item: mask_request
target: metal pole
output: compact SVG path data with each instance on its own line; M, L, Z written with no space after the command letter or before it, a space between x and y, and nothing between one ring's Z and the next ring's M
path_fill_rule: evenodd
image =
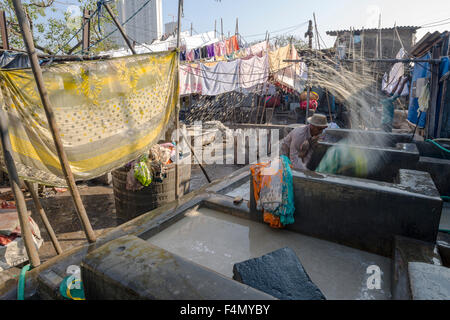
M180 142L179 129L179 123L180 101L180 97L178 97L175 113L175 117L176 139L176 153L175 176L175 196L177 200L180 196L179 191L179 183L180 185L179 176L179 146ZM180 62L180 39L181 19L181 15L183 0L178 0L178 11L177 34L177 52L178 66Z
M41 264L37 249L33 240L33 236L30 227L28 214L24 196L20 187L20 183L16 168L12 154L12 148L8 130L8 120L4 110L0 108L0 127L1 143L3 148L4 158L16 204L21 231L21 237L23 238L27 254L32 267L36 267Z
M39 198L34 188L32 183L28 181L24 181L26 186L30 193L33 199L36 209L37 210L50 237L52 243L58 255L62 254L63 251L61 247L54 231L41 204L39 200Z
M221 17L221 40L225 39L224 38L223 29L223 20Z
M114 23L119 30L127 45L131 51L135 56L136 52L133 47L123 28L119 22L114 15L111 9L107 3L104 3L104 5L108 13L111 17Z
M63 173L72 196L82 226L89 242L92 243L96 241L96 238L80 196L65 152L63 146L60 136L59 130L56 123L52 105L45 87L42 72L39 63L28 21L26 17L20 0L13 0L14 7L23 38L29 57L36 83L46 115L58 155Z

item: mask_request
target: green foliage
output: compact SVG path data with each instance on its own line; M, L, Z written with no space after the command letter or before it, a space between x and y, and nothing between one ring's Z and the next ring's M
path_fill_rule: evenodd
M23 7L30 23L31 30L34 38L36 48L46 53L63 55L69 53L72 48L82 40L82 32L79 32L73 40L68 43L70 40L82 26L82 18L73 19L68 12L60 13L66 7L57 6L54 0L22 0ZM8 33L10 45L13 49L25 50L19 27L12 2L12 0L2 0L0 3L0 10L6 11ZM90 33L91 44L96 42L106 35L106 24L109 23L103 16L100 20L101 33L99 33L97 21L97 15L91 20ZM91 49L91 53L96 53L107 50L115 49L117 47L108 38ZM97 0L76 0L79 4L80 9L85 8L94 12L97 8ZM114 12L118 14L114 3L109 3ZM74 50L74 52L79 51L81 46Z

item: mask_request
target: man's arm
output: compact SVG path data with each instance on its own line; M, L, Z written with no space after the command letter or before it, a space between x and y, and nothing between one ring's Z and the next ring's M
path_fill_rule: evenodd
M289 157L293 166L296 169L303 170L307 169L301 158L299 157L300 149L304 141L306 141L303 134L294 134L291 140Z

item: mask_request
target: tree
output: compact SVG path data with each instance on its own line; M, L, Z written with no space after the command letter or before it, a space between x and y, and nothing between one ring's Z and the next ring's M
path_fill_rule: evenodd
M62 55L70 52L73 47L81 41L82 36L82 32L78 32L74 39L69 42L72 38L82 26L82 18L75 19L66 11L63 15L59 14L54 0L22 0L24 10L29 22L31 31L33 35L35 46L38 50L51 55L58 54ZM22 38L12 2L12 0L3 0L0 4L0 10L6 11L8 35L11 47L20 50L25 50ZM99 30L96 17L91 20L91 43L94 43L101 39L105 36L106 26L109 22L102 16L100 19L100 25L101 33ZM91 49L93 53L117 48L110 39L106 39ZM82 12L83 8L95 11L97 8L97 0L77 0ZM116 14L117 12L115 6L112 2L111 6Z

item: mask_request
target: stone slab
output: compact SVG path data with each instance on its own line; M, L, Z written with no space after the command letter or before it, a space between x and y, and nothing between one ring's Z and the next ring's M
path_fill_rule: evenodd
M289 248L284 248L254 259L235 264L233 269L234 279L261 291L265 292L281 300L325 300L324 296L320 290L311 280L294 251Z
M450 268L417 262L411 262L409 265L410 283L413 300L450 300Z

